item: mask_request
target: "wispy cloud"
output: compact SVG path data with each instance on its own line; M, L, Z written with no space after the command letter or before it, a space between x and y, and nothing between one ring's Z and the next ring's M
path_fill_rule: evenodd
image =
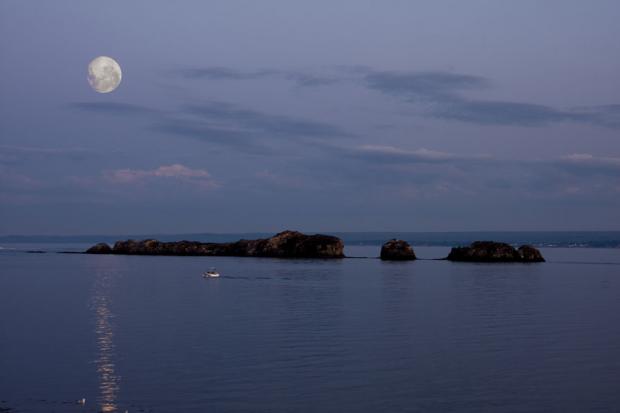
M435 100L454 99L457 91L472 89L479 89L489 87L489 81L481 77L461 74L457 74L441 72L422 72L416 73L379 71L375 72L371 72L365 75L364 79L369 88L385 93L404 97L411 100L430 99Z
M534 104L503 101L480 101L460 99L442 101L430 110L430 116L441 118L481 124L494 125L530 126L543 126L553 123L568 121L582 123L598 124L604 126L609 126L600 120L598 115L585 112L573 112L558 110L547 106Z
M383 163L438 163L468 161L481 161L490 160L492 157L485 155L473 155L469 156L426 149L422 148L414 150L409 150L391 146L369 145L361 145L363 146L354 147L347 149L341 149L343 152L352 157L356 157L361 159Z
M77 109L86 111L130 116L137 115L141 115L160 114L160 111L155 109L140 105L115 102L73 102L69 106Z
M378 145L350 145L325 148L325 160L289 166L289 173L324 182L345 191L357 190L415 194L419 197L426 197L463 194L491 197L528 197L532 199L559 199L565 196L579 196L586 202L589 196L611 199L618 193L620 174L620 158L595 156L588 154L575 154L546 159L500 158L482 153L457 153L420 148L408 148ZM566 188L580 187L579 193Z
M580 153L578 154L573 154L565 156L562 159L566 162L578 164L584 164L607 165L616 167L620 167L620 158L608 157L598 157L590 154L584 153Z
M328 137L351 137L351 134L334 125L321 122L301 119L278 115L274 115L244 108L224 102L207 102L200 104L192 104L183 106L184 112L214 122L224 122L237 127L242 130L265 133L270 136L305 137L323 138Z
M169 119L163 119L153 125L151 129L173 136L180 136L215 145L236 150L242 153L259 154L265 154L270 153L266 142L260 141L255 134L250 131L239 130L233 126L215 125L209 122L193 119L167 118Z
M176 70L171 73L190 79L203 79L226 80L247 80L256 79L274 76L280 72L268 69L244 72L228 67L212 66L210 67L188 68Z
M462 74L439 72L408 72L365 71L364 80L367 87L385 94L401 97L406 101L423 105L424 113L430 117L488 125L535 126L543 126L560 122L584 123L607 127L620 127L620 105L597 106L571 110L566 110L533 103L508 101L473 99L463 96L466 91L488 89L492 82L482 77Z
M313 74L302 73L296 72L289 72L283 74L284 77L295 82L297 86L304 87L313 87L329 85L338 83L345 79L331 76L324 76Z
M214 66L208 67L187 68L174 71L172 73L183 78L195 80L199 79L218 80L253 80L267 78L276 78L292 81L298 86L303 87L313 87L326 85L335 83L343 79L338 77L288 70L263 69L252 71L242 71L229 67Z
M244 108L224 102L204 102L206 103L184 105L174 117L157 118L153 125L153 129L167 134L186 137L228 148L232 148L241 153L266 155L276 153L285 145L306 144L310 142L325 141L331 138L353 137L353 135L337 126L327 123L279 115L275 115Z
M611 175L617 177L620 181L620 158L616 157L605 157L595 156L591 154L583 153L566 155L553 162L556 165L564 169L582 174L598 174Z
M596 123L612 128L620 128L620 104L612 104L610 105L601 105L589 107L579 108L576 109L588 114L594 118Z
M141 183L149 180L168 179L181 181L197 185L204 189L212 189L218 186L212 178L209 172L204 169L193 169L180 164L173 164L171 165L165 165L151 170L137 169L119 169L105 172L105 177L109 182L121 184L130 184Z
M25 161L57 159L68 160L74 160L79 161L98 156L96 153L89 149L76 147L62 148L30 147L24 146L0 145L0 163L21 163Z
M603 105L570 109L553 107L532 102L521 102L508 100L474 99L467 96L467 92L479 92L492 88L492 82L485 77L467 74L436 71L410 72L402 71L381 71L363 66L336 67L339 75L272 69L265 69L250 71L242 71L227 67L215 67L189 68L176 71L176 75L189 79L236 80L254 80L266 78L289 80L294 82L299 86L324 86L350 80L361 81L366 88L385 94L399 97L407 102L419 105L423 115L434 118L487 125L500 125L530 127L539 127L562 122L568 122L588 124L611 128L620 128L620 105Z

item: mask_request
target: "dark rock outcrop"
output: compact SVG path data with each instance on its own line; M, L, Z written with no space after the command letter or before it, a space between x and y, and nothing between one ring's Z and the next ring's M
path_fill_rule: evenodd
M466 247L454 247L446 259L452 261L479 262L544 262L544 259L538 249L527 245L521 246L518 250L508 244L504 243L489 241L477 241Z
M382 245L380 256L381 260L395 260L393 261L415 260L416 258L414 251L410 245L404 240L399 240L393 239Z
M112 253L112 249L108 244L104 243L98 243L87 250L86 253L93 254L108 254Z
M528 245L523 245L518 248L518 252L521 258L521 261L526 262L545 262L544 258L538 249L532 246Z
M237 256L287 258L344 258L344 244L338 237L317 234L313 235L307 235L294 231L284 231L268 239L244 240L228 243L205 243L190 241L166 242L150 239L139 241L133 240L117 241L109 252L98 252L99 243L85 252L89 253L105 253L131 255L179 255L202 256Z

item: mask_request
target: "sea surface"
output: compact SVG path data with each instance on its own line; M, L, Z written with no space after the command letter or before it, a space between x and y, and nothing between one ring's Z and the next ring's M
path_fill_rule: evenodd
M378 246L348 246L346 254L361 257L339 260L294 260L222 257L166 257L60 254L52 251L84 249L85 245L2 245L0 252L0 412L516 412L620 412L620 248L543 248L546 264L473 264L431 260L446 256L450 248L414 246L418 256L426 259L402 263L378 261ZM203 279L200 273L214 266L222 273L221 279Z

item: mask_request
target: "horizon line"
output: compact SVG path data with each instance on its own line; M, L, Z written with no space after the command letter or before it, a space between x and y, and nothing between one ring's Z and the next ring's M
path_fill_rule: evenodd
M325 231L290 230L310 234L328 234L332 233L339 234L388 234L392 233L397 234L432 234L487 233L620 233L620 229L607 229L603 230L595 229L567 229L557 230L552 230L428 230L424 231L410 230L385 230ZM110 233L106 234L102 233L66 234L17 234L13 233L5 234L0 234L0 238L9 238L13 237L17 238L36 237L102 237L125 236L153 236L204 235L232 235L255 234L277 234L289 229L275 231L242 231L220 232L152 232L130 233Z

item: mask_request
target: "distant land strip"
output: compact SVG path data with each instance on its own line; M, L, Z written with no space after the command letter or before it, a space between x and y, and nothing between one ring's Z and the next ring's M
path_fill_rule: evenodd
M461 232L375 232L328 232L341 239L347 245L382 245L387 239L402 239L415 246L443 246L468 245L475 241L489 239L514 245L528 244L538 247L620 248L620 231L483 231ZM0 245L6 244L29 243L33 244L60 243L91 244L99 242L104 242L112 244L119 239L157 239L163 242L170 242L190 239L199 242L232 242L242 239L254 239L269 238L274 233L260 232L250 233L189 233L167 234L138 234L90 235L6 235L0 236Z

